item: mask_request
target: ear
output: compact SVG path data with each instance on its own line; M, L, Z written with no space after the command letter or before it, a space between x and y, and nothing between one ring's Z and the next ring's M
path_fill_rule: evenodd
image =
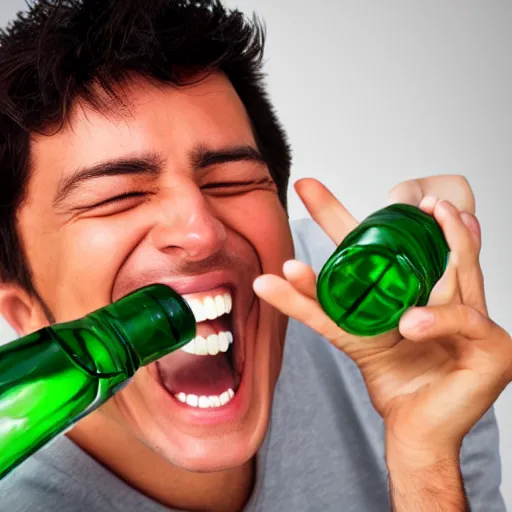
M17 333L20 336L24 336L42 328L49 324L37 300L19 286L10 284L0 283L0 313Z

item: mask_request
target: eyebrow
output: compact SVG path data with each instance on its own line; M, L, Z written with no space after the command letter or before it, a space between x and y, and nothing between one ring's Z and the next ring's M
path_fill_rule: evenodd
M122 175L148 175L157 176L162 173L165 160L154 153L148 153L134 157L127 157L106 161L93 166L78 169L60 182L53 202L54 208L60 204L82 183L97 178ZM249 145L239 145L213 150L200 146L191 151L190 158L193 168L199 170L215 165L239 161L253 161L267 166L267 162L258 150Z
M82 183L96 178L121 175L157 175L162 172L163 164L163 160L153 153L148 153L133 158L127 157L106 161L90 167L80 168L64 179L60 181L53 203L54 207L62 203L66 197Z
M201 146L195 149L192 153L192 164L195 169L201 169L218 164L240 161L251 161L262 164L267 164L266 160L258 150L249 145L240 145L216 150L210 150Z

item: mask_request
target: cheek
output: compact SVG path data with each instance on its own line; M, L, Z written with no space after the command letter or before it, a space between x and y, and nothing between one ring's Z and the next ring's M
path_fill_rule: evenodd
M48 301L48 305L60 322L80 316L104 306L111 301L112 286L119 268L146 231L142 226L137 227L134 221L130 225L130 230L126 229L127 224L126 220L85 219L61 229L58 251L53 251L51 260L46 259L45 266L48 271L40 268L39 275L43 277L43 284L40 290L41 295Z
M219 217L235 231L248 240L257 253L261 263L263 273L271 273L281 275L283 263L294 256L292 237L286 212L275 193L266 191L256 191L239 198L234 198L218 200L215 208Z

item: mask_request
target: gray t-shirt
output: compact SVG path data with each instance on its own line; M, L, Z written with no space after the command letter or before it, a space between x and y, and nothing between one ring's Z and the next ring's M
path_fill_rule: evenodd
M390 509L387 474L384 456L383 422L372 406L358 368L345 355L311 330L294 320L289 321L282 372L276 388L271 421L264 443L258 454L256 487L244 512L340 512L382 512ZM61 436L29 459L0 483L0 510L11 512L170 512L167 508L146 497L127 485L86 454L65 436ZM491 408L468 435L463 444L461 458L463 477L472 512L501 512L506 510L500 492L501 474L497 428L494 413ZM297 259L308 262L318 272L335 247L310 219L292 223Z

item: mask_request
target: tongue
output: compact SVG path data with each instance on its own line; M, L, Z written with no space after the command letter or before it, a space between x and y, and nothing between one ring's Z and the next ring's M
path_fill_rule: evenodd
M179 393L192 394L199 396L218 396L230 389L236 390L238 379L231 366L226 353L220 353L215 356L197 356L182 351L178 351L165 357L157 362L157 366L164 385L169 392L174 395Z

